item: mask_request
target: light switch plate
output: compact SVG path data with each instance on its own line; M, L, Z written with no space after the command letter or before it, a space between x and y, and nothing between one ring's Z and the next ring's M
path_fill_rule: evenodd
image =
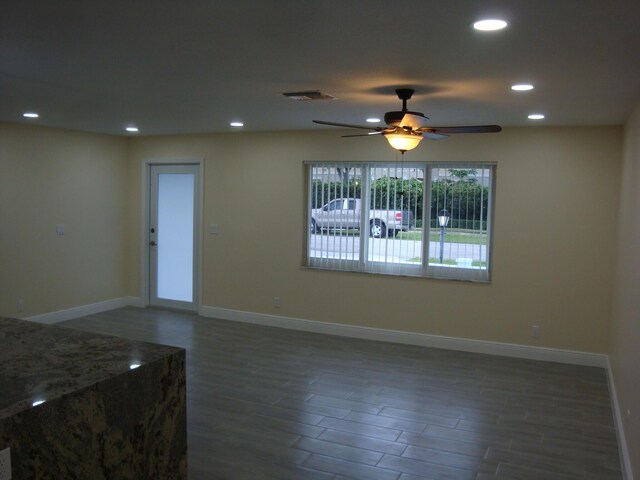
M57 224L56 227L56 235L59 236L63 236L64 234L64 225L62 224Z
M536 325L532 325L532 338L540 338L540 326Z
M212 235L217 235L218 233L218 225L216 224L211 224L209 228L209 233Z

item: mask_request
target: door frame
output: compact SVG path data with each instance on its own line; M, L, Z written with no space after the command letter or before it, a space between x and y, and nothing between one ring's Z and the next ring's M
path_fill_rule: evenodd
M202 262L203 208L204 186L204 158L151 158L142 161L141 190L142 197L141 204L140 254L141 262L141 284L142 300L145 307L150 305L150 257L149 253L150 231L150 190L151 166L184 165L193 165L198 167L197 177L195 181L196 190L194 236L195 241L194 252L195 283L194 288L194 307L189 310L200 311L202 304Z

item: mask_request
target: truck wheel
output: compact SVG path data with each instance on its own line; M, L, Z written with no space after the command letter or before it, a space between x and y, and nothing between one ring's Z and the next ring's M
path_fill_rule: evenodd
M378 219L370 221L370 236L374 238L385 238L387 233L385 223Z
M310 225L310 229L311 233L319 233L319 229L318 228L315 220L313 219L311 219Z

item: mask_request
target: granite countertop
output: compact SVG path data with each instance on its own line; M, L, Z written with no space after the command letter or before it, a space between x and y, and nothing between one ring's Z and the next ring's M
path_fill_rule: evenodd
M35 403L50 400L127 372L136 366L151 362L183 350L178 348L131 340L51 325L45 325L23 320L0 317L0 420L33 407Z

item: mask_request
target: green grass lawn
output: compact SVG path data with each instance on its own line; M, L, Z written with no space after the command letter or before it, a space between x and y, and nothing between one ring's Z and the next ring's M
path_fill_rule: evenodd
M486 234L459 232L454 231L449 233L445 231L444 241L448 243L469 244L486 245L487 241ZM411 231L409 232L399 232L396 238L407 240L422 240L422 231ZM435 231L431 230L429 237L430 242L439 242L440 238L439 231Z

